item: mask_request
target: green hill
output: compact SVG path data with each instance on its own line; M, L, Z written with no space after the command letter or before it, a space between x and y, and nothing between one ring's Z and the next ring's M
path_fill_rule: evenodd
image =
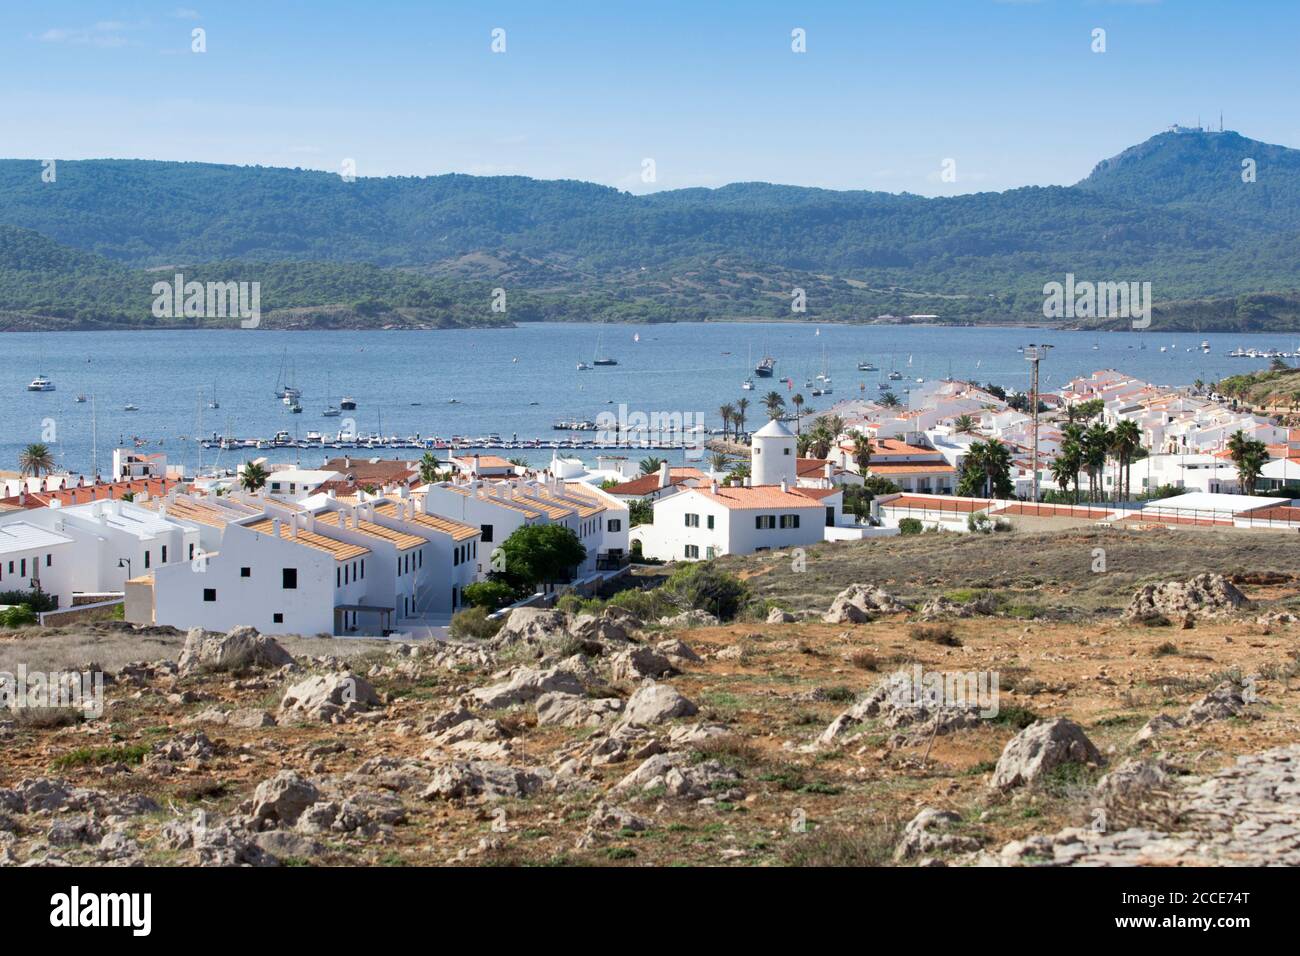
M210 267L245 274L256 262L281 309L373 301L457 322L501 319L481 307L494 284L510 290L512 320L623 318L657 321L691 318L788 318L791 287L809 290L808 317L823 321L870 319L877 315L937 314L949 322L1042 322L1042 286L1067 274L1099 281L1151 281L1156 302L1230 302L1240 296L1300 289L1300 152L1227 133L1164 132L1103 162L1079 184L942 198L746 183L635 196L590 183L457 175L344 180L333 174L292 169L126 160L60 161L56 183L43 183L38 161L0 159L0 222L39 233L66 249L38 251L29 237L0 242L0 311L38 304L53 310L88 292L83 277L114 268ZM108 307L136 312L133 286L86 302L85 316ZM1241 160L1256 162L1256 182L1241 182ZM1164 308L1156 323L1176 321L1177 310Z

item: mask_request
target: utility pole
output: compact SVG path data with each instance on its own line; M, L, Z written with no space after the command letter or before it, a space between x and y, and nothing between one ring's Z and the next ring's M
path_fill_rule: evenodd
M1036 345L1032 343L1023 349L1024 359L1031 363L1031 383L1030 404L1031 408L1033 445L1032 456L1032 477L1033 499L1036 503L1039 499L1039 365L1052 347L1051 345Z

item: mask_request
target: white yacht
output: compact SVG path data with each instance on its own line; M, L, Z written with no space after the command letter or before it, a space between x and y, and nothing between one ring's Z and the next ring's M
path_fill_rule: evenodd
M39 375L31 381L27 387L27 391L40 392L47 392L57 390L53 381L43 375Z

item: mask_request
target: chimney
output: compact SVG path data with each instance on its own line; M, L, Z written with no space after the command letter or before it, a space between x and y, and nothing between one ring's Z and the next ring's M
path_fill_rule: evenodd
M410 486L404 483L399 486L398 491L399 497L403 499L409 498Z
M829 481L833 480L834 472L834 466L832 462L828 461L824 468L824 477Z
M289 536L291 540L296 540L298 529L298 516L295 514L289 516Z
M788 483L787 478L783 476L780 483L780 489L783 494L788 492Z
M359 528L360 518L358 508L354 507L351 512L352 520L352 528L355 530Z
M279 517L273 517L272 522L272 532L275 537L281 537L281 522Z
M351 465L350 458L349 456L345 456L344 460L344 464L345 470L350 469Z
M717 495L719 490L719 486L717 480L713 479L710 485L710 490L713 495Z
M662 489L668 487L670 478L670 468L666 461L661 463L658 474L658 488Z
M472 466L471 470L473 475L478 475L480 470L480 457L476 452L472 457Z

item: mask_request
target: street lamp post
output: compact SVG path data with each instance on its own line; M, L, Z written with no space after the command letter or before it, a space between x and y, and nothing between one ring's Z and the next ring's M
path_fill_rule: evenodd
M1032 422L1033 447L1032 452L1032 495L1036 503L1039 499L1039 365L1053 346L1045 344L1037 345L1031 343L1023 349L1024 359L1031 363L1031 390L1030 399Z

